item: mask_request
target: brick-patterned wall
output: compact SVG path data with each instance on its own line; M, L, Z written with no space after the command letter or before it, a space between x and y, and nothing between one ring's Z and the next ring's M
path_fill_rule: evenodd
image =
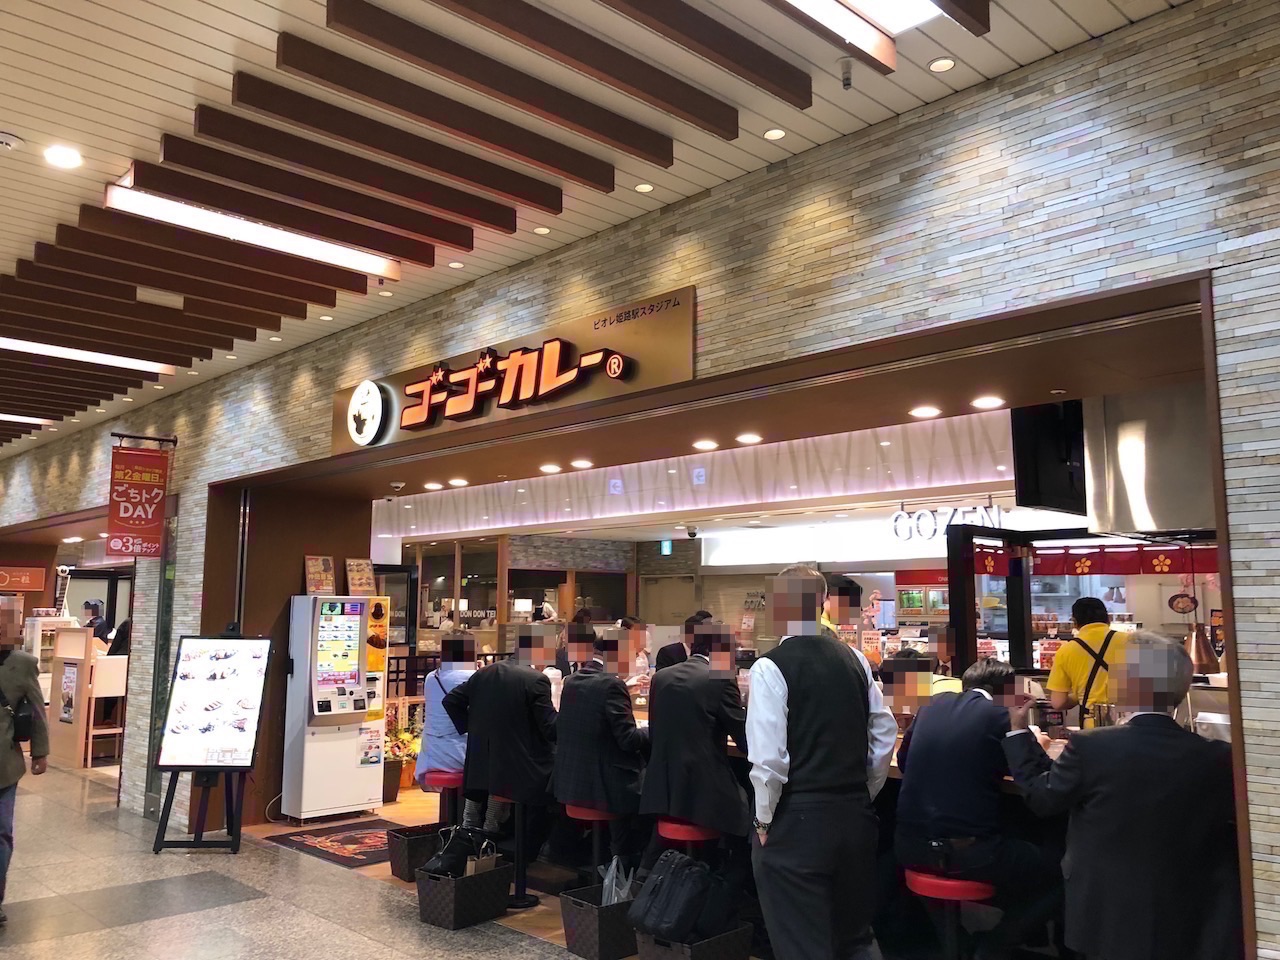
M174 483L181 494L175 636L199 626L206 486L211 482L325 455L329 449L330 395L335 388L544 327L658 290L697 283L699 303L696 371L704 377L779 359L1199 269L1222 268L1218 284L1227 298L1222 349L1230 389L1255 392L1248 402L1224 398L1227 416L1268 417L1266 353L1277 305L1255 263L1280 251L1280 110L1280 5L1271 0L1192 0L1183 6L975 88L819 148L542 257L275 359L159 401L106 425L0 462L0 526L103 503L109 430L176 432L182 440ZM1275 521L1266 502L1280 469L1242 420L1227 423L1234 525L1242 526L1235 567L1245 608L1245 714L1260 829L1256 854L1262 938L1280 946L1270 814L1266 736L1280 682L1266 671L1267 625L1280 617L1271 582L1280 576L1280 557L1254 538Z
M635 571L635 551L633 542L553 537L532 535L510 537L509 564L510 569L584 571L629 573Z
M668 556L661 555L661 541L651 541L636 543L636 555L637 573L642 576L696 576L699 572L701 564L702 548L701 540L684 538L672 540L672 553Z

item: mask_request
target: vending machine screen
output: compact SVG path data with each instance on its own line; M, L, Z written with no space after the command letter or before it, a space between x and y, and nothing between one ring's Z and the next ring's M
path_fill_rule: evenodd
M361 635L364 606L362 602L321 602L316 638L316 682L320 691L341 687L357 687L360 683L360 652L364 639Z

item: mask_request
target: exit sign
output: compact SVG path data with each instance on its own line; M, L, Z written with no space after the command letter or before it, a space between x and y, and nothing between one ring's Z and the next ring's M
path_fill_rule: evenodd
M660 546L662 556L671 556L673 548L673 541L669 540L662 540Z

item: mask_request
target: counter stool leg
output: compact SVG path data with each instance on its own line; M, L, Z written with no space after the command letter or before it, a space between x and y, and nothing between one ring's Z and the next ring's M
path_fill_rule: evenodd
M593 874L592 878L593 884L598 876L596 868L604 865L605 861L603 854L603 830L608 825L601 821L594 821L592 825Z
M526 825L525 804L517 802L514 806L516 851L515 870L515 893L509 898L508 905L510 909L528 909L538 905L540 901L538 897L527 892L527 859L525 829Z
M960 916L960 905L953 901L944 901L942 905L943 927L943 943L945 960L961 960L959 940Z

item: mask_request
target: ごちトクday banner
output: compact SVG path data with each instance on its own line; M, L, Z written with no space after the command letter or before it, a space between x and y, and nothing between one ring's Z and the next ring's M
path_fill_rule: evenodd
M169 451L116 446L112 452L110 494L109 498L106 554L111 556L160 557L165 517L165 505L170 464Z

